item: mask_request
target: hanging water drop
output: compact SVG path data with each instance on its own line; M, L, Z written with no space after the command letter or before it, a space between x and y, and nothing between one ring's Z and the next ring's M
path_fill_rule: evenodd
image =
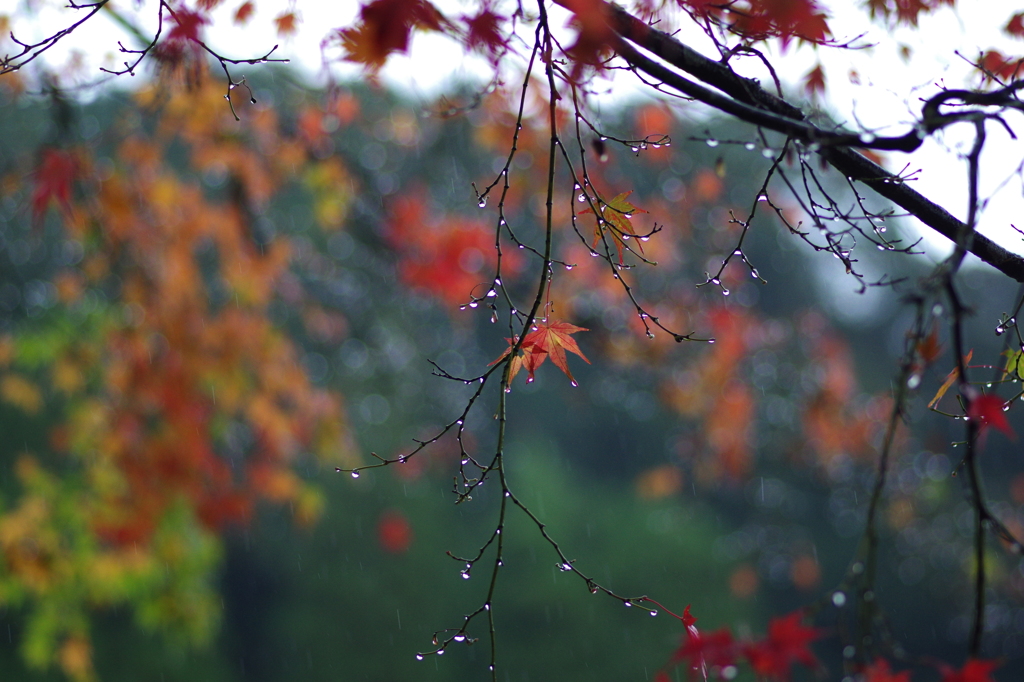
M570 381L572 387L578 387L578 384L574 379Z
M481 208L485 208L487 204L487 196L483 196L479 198L478 203L478 207Z
M719 141L715 139L711 138L706 140L706 143L708 147L712 147L713 148L719 146Z
M755 149L756 147L755 143L751 142L749 142L744 145L745 150L751 151Z
M459 634L458 634L453 637L453 641L459 642L463 642L466 638L465 635Z
M360 476L360 472L358 471L352 471L351 473L351 477L355 479L359 478Z
M654 610L653 610L649 612L652 617L656 617L658 615L658 611Z
M729 296L731 292L730 291L730 290L723 288L722 292L723 296Z
M417 661L422 661L424 658L425 657L421 654L416 654L415 658L416 658Z
M772 158L776 152L772 148L766 147L761 152L762 156L766 158Z

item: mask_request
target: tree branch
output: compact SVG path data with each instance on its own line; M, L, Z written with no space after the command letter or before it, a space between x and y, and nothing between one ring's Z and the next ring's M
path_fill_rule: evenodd
M801 109L764 90L756 80L741 77L724 64L707 58L667 34L649 26L615 5L608 5L611 23L622 39L616 47L618 54L632 66L689 96L742 120L801 140L846 177L860 181L954 243L964 234L965 225L943 208L909 187L898 177L849 147L853 146L906 151L916 149L921 143L921 132L916 128L903 136L877 139L867 142L857 134L828 131L811 124ZM1024 258L1007 250L983 235L973 234L965 249L980 259L1018 282L1024 282ZM630 42L719 91L715 91L685 78L675 71L637 51ZM922 121L925 133L961 119L961 117L938 115ZM949 98L949 91L926 104L926 114L937 113L937 106Z

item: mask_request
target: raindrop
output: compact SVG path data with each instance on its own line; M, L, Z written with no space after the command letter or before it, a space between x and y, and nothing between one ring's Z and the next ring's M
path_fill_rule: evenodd
M731 292L727 289L723 289L721 293L725 296L729 296Z
M581 203L585 202L586 200L587 195L584 193L580 193L577 198L577 201Z
M351 473L351 477L355 479L360 477L360 472L358 471L352 471Z
M647 330L646 334L647 338L652 339L656 338L655 337L654 333L652 331L648 330Z
M490 603L485 603L484 605L484 609L488 611L492 608L491 607Z
M766 194L762 193L758 195L757 200L760 202L764 202L768 201L768 198Z
M744 255L743 254L742 250L738 249L736 249L733 253L733 255L742 257Z
M995 329L995 333L997 336L1001 336L1006 330L1002 325L998 325Z
M489 665L488 668L488 670L493 672L495 668L494 665Z
M557 565L559 569L560 570L564 572L572 570L572 566L568 563L560 563L562 564L557 564Z
M632 146L631 148L632 152L637 153L639 152L640 148L636 146Z
M846 603L846 595L840 591L836 591L832 596L832 602L835 606L839 608L843 607Z
M921 381L921 374L915 373L908 379L907 386L912 390L916 389L920 385Z
M565 268L567 271L571 271L575 266L572 264L567 264L566 263Z
M717 341L715 340L717 339L711 338L707 340L708 345L709 344L713 344Z
M466 635L458 634L453 637L453 641L460 642L465 641L465 636Z
M599 588L595 585L592 585L590 588L590 592L591 594L595 594L597 593Z
M652 617L656 617L658 615L658 611L654 610L653 610L649 612Z
M716 277L711 279L710 282L711 283L717 286L721 284L721 283L720 279Z
M761 152L762 156L766 158L772 158L776 152L772 148L766 147Z
M871 144L876 140L876 136L870 133L863 133L860 137L860 141L865 144Z
M578 387L578 383L574 380L571 380L571 386L574 387Z
M441 648L443 649L440 649L436 652L439 656L444 654L445 653L445 649Z
M486 296L489 297L495 297L497 296L497 292L493 289L492 289L487 292Z
M336 467L336 472L340 473L340 472L344 471L339 467Z
M425 657L421 654L416 654L415 658L417 659L415 660L422 661L424 658Z
M749 142L744 145L745 150L751 151L755 149L756 146L754 142Z
M474 309L478 307L479 303L477 301L473 301L469 303L469 307Z
M716 147L720 144L718 140L714 139L707 139L706 142L707 146L712 147L712 148Z
M751 273L751 277L755 279L759 279L759 274L757 270L756 269L752 269L750 275Z
M478 208L482 208L486 207L487 203L487 196L483 196L479 198L478 203Z
M624 241L629 240L631 235L624 233L621 235L621 239Z
M466 571L462 571L461 575L464 580L467 580L471 578L470 572Z
M632 607L633 605L633 603L631 601L627 600L624 601L624 606L628 607Z
M943 311L941 304L937 303L932 307L932 316L940 316Z
M648 242L650 238L649 236L644 236L639 238L641 242Z

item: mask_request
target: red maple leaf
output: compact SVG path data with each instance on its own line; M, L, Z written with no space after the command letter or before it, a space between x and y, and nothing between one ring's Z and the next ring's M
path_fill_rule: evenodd
M722 668L735 664L738 649L737 644L728 628L723 628L707 633L699 633L695 635L689 632L685 640L674 653L672 659L673 664L686 660L690 661L691 672L699 670L704 671L705 677L708 668Z
M345 59L362 63L372 69L379 69L393 52L403 53L407 51L411 32L415 28L440 31L445 21L443 16L429 0L374 0L361 8L359 25L339 32L342 46L346 52Z
M1018 12L1010 18L1003 30L1011 35L1020 38L1024 38L1024 12Z
M1009 438L1015 439L1015 434L1009 424L1004 411L1007 404L1004 400L993 394L984 394L976 397L971 401L967 411L967 417L980 423L982 429L992 426L1001 431Z
M816 98L825 92L826 87L825 82L825 76L821 65L819 62L809 73L804 76L804 89L812 98Z
M757 675L771 679L782 680L789 679L790 670L793 664L798 663L808 667L817 667L817 660L808 648L809 644L820 636L820 631L815 628L806 627L801 624L802 614L798 611L786 616L772 619L769 624L766 638L758 642L752 642L744 646L743 652Z
M467 45L471 48L480 49L488 53L494 60L505 45L505 40L499 29L506 19L487 8L475 16L467 16L463 18L467 28Z
M171 14L174 20L174 24L168 32L166 36L166 41L173 43L184 43L190 41L199 41L199 32L202 26L209 23L209 19L204 15L194 11L182 8L176 10Z
M236 9L234 16L235 23L240 24L244 24L248 22L255 10L255 6L251 0L247 0Z
M940 669L942 675L941 682L995 682L989 673L1000 665L998 661L974 659L969 659L960 670L954 670L945 666Z
M43 216L51 201L55 199L62 211L67 212L71 209L71 190L78 171L78 165L74 156L69 152L53 149L46 149L42 154L42 158L36 174L36 180L31 202L34 222L38 223Z
M574 387L576 383L568 367L566 351L576 354L589 364L590 362L581 351L570 335L587 329L556 320L545 320L536 324L531 332L526 335L520 348L521 354L513 358L509 374L510 384L521 368L526 368L528 372L527 382L533 382L536 369L549 357L556 366L569 377ZM494 365L506 358L518 339L506 339L510 345L501 356L489 365Z
M863 682L911 682L909 670L898 673L892 673L888 661L879 657L870 665L865 668L863 672Z

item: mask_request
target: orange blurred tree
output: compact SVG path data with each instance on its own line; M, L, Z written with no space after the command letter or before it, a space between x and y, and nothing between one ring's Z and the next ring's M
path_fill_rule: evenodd
M448 12L426 0L373 0L362 5L354 23L329 32L324 51L363 65L372 78L393 54L407 52L413 32L441 33L491 62L496 77L481 96L438 113L486 110L478 141L504 156L491 182L474 185L477 203L493 217L489 233L471 220L438 219L422 196L410 191L390 207L387 235L404 281L467 309L481 309L507 329L507 344L479 374L456 377L439 365L436 373L471 387L464 411L412 449L365 465L341 461L336 468L358 477L365 469L409 464L440 437L454 435L462 456L453 494L467 502L487 480L501 491L497 523L476 554L461 558L465 578L477 567L491 576L482 604L455 626L438 631L426 657L483 632L490 634L492 678L499 679L492 599L500 577L506 514L523 512L549 543L562 570L576 574L588 589L650 612L664 608L646 596L620 595L578 565L505 479L507 404L516 376L529 383L547 359L573 381L568 353L587 359L575 335L587 331L573 322L586 306L615 306L636 334L616 339L608 350L621 362L639 362L638 342L653 340L643 354L657 362L678 342L709 344L697 362L659 387L666 402L703 425L694 474L704 481L749 475L755 397L741 370L742 359L772 341L772 326L725 304L698 306L689 294L645 289L644 268L679 257L665 227L684 234L693 226L673 216L722 199L724 167L697 172L673 206L636 205L627 179L602 165L611 147L622 147L654 164L672 157L668 108L648 108L633 138L607 134L590 106L599 77L626 69L685 108L697 102L757 128L747 141L704 140L710 146L738 144L770 161L760 189L743 207L711 214L724 227L707 244L705 286L726 296L762 280L744 245L757 213L774 215L795 238L836 258L861 289L895 285L862 272L857 247L910 256L916 250L887 231L895 206L953 242L953 253L907 289L913 318L890 398L851 410L854 388L843 349L807 319L804 330L821 360L822 378L801 419L808 444L827 460L840 454L873 455L876 472L862 542L832 603L839 608L845 673L871 680L909 679L909 672L891 673L888 660L910 660L889 638L876 597L882 496L911 397L947 345L953 370L931 404L964 427L961 464L973 511L974 605L967 664L960 670L938 666L944 680L985 680L994 664L980 659L985 628L987 538L994 536L1016 555L1022 547L982 491L978 441L992 427L1013 435L1004 413L1016 399L977 379L964 338L968 307L960 283L963 260L971 253L1012 280L1024 281L1024 260L977 232L979 165L988 125L1009 128L1008 117L1021 109L1018 59L979 49L976 89L934 88L903 135L828 124L732 68L748 57L772 69L766 49L800 44L817 50L858 48L835 37L826 5L815 0L640 1L631 10L599 0L524 3L481 2L469 10ZM56 655L70 674L88 678L88 645L78 620L45 620L58 604L117 600L90 561L138 574L140 617L197 623L197 612L166 612L167 589L147 562L175 538L181 560L212 561L201 540L227 520L244 519L257 498L294 502L300 521L315 518L318 497L287 468L298 451L311 449L327 457L347 457L338 397L309 388L286 340L263 315L273 288L288 292L284 244L260 245L250 232L254 214L286 177L303 176L330 225L343 218L353 182L324 149L325 116L336 122L340 111L307 112L293 137L282 136L270 110L240 110L238 96L253 97L236 67L276 60L276 49L245 59L227 58L206 41L218 0L189 4L159 0L153 8L159 28L149 35L129 26L140 46L120 48L125 62L109 73L132 74L147 61L158 65L162 78L145 96L164 105L153 136L128 136L112 170L93 172L87 152L59 147L41 150L31 202L36 219L55 204L70 232L89 245L81 267L54 282L72 317L84 286L115 273L123 305L89 307L91 338L64 337L41 355L35 343L8 341L3 395L28 411L41 409L40 380L66 393L66 415L53 447L72 456L79 475L58 478L27 456L18 467L27 493L0 522L8 600L30 600L37 612L30 656L41 664ZM786 679L793 665L818 666L807 645L822 634L793 614L773 620L765 638L737 642L727 630L701 635L688 612L678 615L686 634L659 677L675 665L728 679L741 661L763 678ZM929 137L954 126L974 130L966 153L968 217L962 222L879 164L879 152L913 152ZM159 162L170 139L185 143L197 169L218 164L237 189L231 201L215 206ZM0 68L15 90L26 66L99 11L115 11L107 0L74 8L75 20L34 45L11 36ZM890 27L912 26L947 2L869 0L862 9ZM1012 341L1004 360L990 358L998 383L1016 383L1024 344L1016 319L1019 302L996 329ZM220 440L234 421L253 431L256 445L243 473L226 464ZM496 425L488 445L467 446L469 417L493 406ZM711 59L662 29L695 23L718 54ZM679 487L671 466L644 479L652 495ZM275 19L282 35L295 31L298 10L289 4ZM804 79L812 95L825 92L824 71L816 66ZM1006 17L1005 33L1024 36L1020 14ZM244 1L233 13L244 24L258 4ZM195 256L203 248L217 254L203 272ZM837 170L848 194L824 177L827 166ZM223 300L210 302L211 277ZM246 150L269 151L270 163ZM124 554L143 542L148 552Z

